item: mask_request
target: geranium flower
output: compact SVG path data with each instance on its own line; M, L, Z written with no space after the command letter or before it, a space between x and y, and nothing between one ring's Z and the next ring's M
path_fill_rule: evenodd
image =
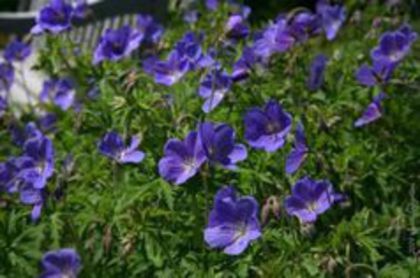
M6 91L6 95L7 95L14 81L15 77L14 69L13 68L10 64L6 63L0 63L0 93L4 91Z
M119 134L115 132L109 132L99 141L98 147L101 153L106 156L113 159L119 163L123 164L130 163L134 163L136 164L141 162L144 158L145 154L137 149L140 143L138 137L132 135L130 146L126 147L123 140Z
M5 59L9 62L16 61L21 62L25 60L31 53L31 47L30 45L25 43L18 40L13 40L5 47L3 55Z
M367 64L363 64L356 73L356 77L357 81L361 84L369 87L374 86L380 84L386 84L390 79L395 68L395 64L390 64L380 60L376 61L373 61L373 67L369 67Z
M76 93L74 89L73 85L71 81L67 79L51 79L53 80L48 80L44 82L42 90L39 96L40 101L44 103L50 100L56 105L64 111L68 110L75 102L75 95Z
M189 179L197 174L200 168L206 160L206 157L201 140L197 132L194 131L189 133L187 137L182 141L175 139L171 139L165 144L164 151L164 157L159 162L159 173L164 179L177 185L184 183Z
M322 54L317 54L319 55L316 55L311 64L309 77L307 81L308 88L312 91L315 91L319 89L322 85L324 81L324 74L325 70L328 60L326 56Z
M344 6L340 5L329 5L326 1L322 0L318 2L316 7L317 13L321 18L321 23L324 30L326 34L327 40L333 40L336 36L346 18L346 10Z
M152 16L148 15L138 15L137 20L137 28L143 36L143 41L147 43L155 44L158 43L162 36L164 31L163 27L154 20Z
M46 6L42 8L36 18L36 25L32 28L31 33L35 34L39 34L47 31L56 34L64 31L70 29L73 10L72 6L68 4L63 0L51 0Z
M409 25L403 25L400 29L394 32L387 32L381 36L380 40L379 45L372 50L371 56L374 61L381 61L382 63L386 63L393 64L398 63L409 53L412 43L417 39L417 33L414 32Z
M200 84L199 91L200 96L205 99L202 109L205 113L208 113L215 109L218 106L230 89L232 81L230 77L224 72L220 70L213 70L206 75Z
M295 172L300 168L306 157L309 151L306 140L306 136L305 138L303 123L299 122L296 129L294 145L293 148L289 154L286 161L285 168L286 173L291 174Z
M367 107L364 111L362 115L354 124L355 127L361 127L365 125L369 124L377 120L381 117L382 117L383 110L382 112L382 106L381 104L383 100L387 97L385 93L381 93L376 96L375 96L373 100Z
M61 277L72 278L76 278L81 267L81 261L80 257L74 249L66 248L48 252L43 256L41 264L43 273L40 276L40 278L56 278Z
M301 223L310 223L315 222L318 216L326 211L337 201L341 200L343 196L334 192L331 183L326 180L317 181L307 177L305 177L296 182L292 189L292 195L287 197L285 200L285 209L289 215L298 217Z
M214 205L209 217L208 224L204 232L204 238L207 244L212 248L218 248L223 249L223 252L229 255L237 255L242 253L248 246L251 242L261 237L261 230L258 218L258 203L252 196L237 197L234 187L226 187L220 189L217 193L214 199Z
M253 147L259 149L263 149L268 152L273 152L284 146L285 138L291 129L292 121L291 115L284 111L280 104L272 99L265 105L264 109L257 108L253 108L248 111L244 118L245 130L245 137L248 143Z
M216 124L208 122L201 123L198 128L204 151L210 163L219 164L228 169L236 169L236 163L245 160L247 156L247 151L244 145L235 143L235 133L233 129L226 124Z
M107 29L104 33L100 39L98 44L94 52L93 63L97 64L105 60L116 61L128 56L133 51L138 48L143 39L143 33L133 30L130 26L126 25L118 29Z

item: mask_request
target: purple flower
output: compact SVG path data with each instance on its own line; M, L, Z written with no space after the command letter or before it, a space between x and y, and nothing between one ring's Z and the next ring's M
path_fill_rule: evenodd
M297 126L295 136L295 140L293 148L289 154L286 161L285 168L286 173L291 174L298 170L301 166L305 159L309 151L307 144L306 139L304 132L304 128L301 122L299 122Z
M395 68L395 64L390 64L381 60L377 61L373 61L373 67L369 67L367 64L363 64L356 73L356 78L361 85L364 85L369 87L374 86L378 84L386 84L389 80Z
M184 14L183 19L186 23L193 24L197 22L199 15L199 14L197 10L192 10L188 11Z
M137 20L137 27L142 35L143 35L143 38L144 42L154 44L158 43L162 36L164 31L163 27L154 20L152 16L148 15L138 15Z
M317 3L316 9L318 14L321 18L321 23L324 30L326 34L327 40L333 40L336 36L339 30L344 22L346 18L346 10L344 6L340 5L329 5L326 1L322 0Z
M127 25L117 29L107 29L104 33L100 39L98 44L94 52L93 63L97 64L105 60L116 61L121 59L129 55L133 51L138 48L143 39L143 34L139 32L133 30Z
M51 113L48 113L44 115L38 120L38 123L40 127L43 132L51 132L56 130L57 117L55 114Z
M41 214L44 202L44 190L42 189L35 188L33 184L29 183L25 183L20 189L20 200L23 204L27 205L31 205L33 206L31 214L31 218L34 222L38 220Z
M324 74L325 70L328 60L326 56L322 54L318 54L313 60L311 64L309 77L307 82L308 86L308 88L312 91L318 90L322 85L324 81Z
M66 248L48 252L43 256L41 264L43 271L39 278L54 278L63 277L76 278L79 271L81 267L81 261L80 257L74 249Z
M382 106L381 104L383 100L387 97L385 93L381 93L376 96L375 96L373 100L364 111L362 115L354 124L355 127L360 127L371 123L379 119L382 115Z
M10 128L11 135L14 143L18 146L22 147L27 140L35 138L39 138L43 137L41 132L34 123L30 122L30 123L26 124L25 128L21 128L21 127L15 124L12 124Z
M234 39L241 39L247 37L249 33L249 28L245 23L245 22L244 18L240 15L236 14L237 15L232 15L229 17L225 27L226 36L229 38Z
M68 4L63 0L51 0L50 3L41 9L36 19L36 25L32 28L31 33L35 34L39 34L46 31L56 34L66 30L70 29L73 10L72 6Z
M208 73L200 83L199 92L200 96L205 99L202 109L205 113L209 113L218 106L230 89L232 81L230 77L226 73L219 70L213 70L212 72Z
M310 12L301 12L296 14L293 18L289 24L288 29L291 34L292 34L296 41L300 42L304 42L310 37L319 33L321 28L320 23L320 19L318 15Z
M202 142L205 154L210 163L217 163L228 169L236 170L236 163L245 160L247 156L247 151L244 145L235 143L235 132L228 124L216 124L208 122L205 122L200 124L198 128L200 137Z
M271 100L265 105L264 109L257 108L253 108L248 111L244 118L245 128L245 137L248 143L253 147L259 149L263 149L268 152L273 152L284 146L285 139L291 128L292 120L291 115L284 111L282 107L278 102Z
M130 146L126 147L123 140L119 134L115 132L108 132L100 141L98 145L100 152L104 155L109 157L122 164L131 163L135 163L135 164L139 163L144 159L145 155L143 152L137 150L140 143L138 137L132 135Z
M272 54L277 53L281 53L286 51L290 49L294 44L295 40L290 31L289 33L287 20L284 18L279 18L276 23L272 24L266 28L262 34L261 38L257 39L254 44L254 51L255 55L265 59L269 58Z
M86 0L77 0L74 6L74 9L72 15L73 18L82 20L87 18L90 12L89 7Z
M30 184L34 189L41 189L45 187L49 178L53 175L54 169L54 150L52 142L50 139L44 136L38 137L33 137L27 140L24 145L24 159L28 159L25 164L25 167L21 167L21 172L20 170L19 176L26 184Z
M6 63L0 63L0 92L5 91L6 91L6 95L7 94L11 87L14 81L15 76L13 67L10 64Z
M231 76L233 82L239 82L245 80L243 79L247 79L251 72L253 67L256 62L256 58L252 49L247 47L243 49L243 51L242 56L237 60L233 66L233 68Z
M192 32L187 32L183 37L183 38L176 43L175 48L179 53L182 60L186 60L188 64L188 70L190 71L211 66L214 64L214 60L213 60L211 55L208 54L204 54L202 49L201 44L203 38L202 34L197 35Z
M261 229L258 217L258 204L254 197L248 196L237 198L234 187L225 187L220 189L217 193L214 199L214 205L209 217L208 224L204 232L204 238L207 244L212 248L218 248L223 249L223 252L229 255L237 255L242 253L248 246L251 242L261 237Z
M75 91L73 85L71 81L67 79L60 79L56 80L48 80L44 82L42 90L39 97L41 102L45 103L49 100L52 100L55 105L56 105L64 111L68 110L75 102Z
M384 63L395 64L400 62L408 53L410 51L411 45L417 38L417 34L411 30L411 27L407 25L403 25L400 29L394 32L387 32L381 36L380 41L378 46L371 51L371 56L374 61L380 61Z
M164 157L159 160L159 174L167 181L179 185L186 182L187 180L196 175L202 165L206 160L205 154L201 140L197 132L194 131L189 133L187 137L182 141L175 139L171 139L165 144L164 151Z
M217 10L219 3L219 1L217 0L206 0L205 4L207 9L213 11Z
M167 61L157 61L149 60L154 63L145 64L147 67L147 71L154 73L155 81L156 83L168 86L171 86L176 83L187 73L189 68L188 65L188 61L183 58L179 51L175 49L169 55Z
M30 45L25 43L18 40L14 40L8 44L5 49L3 55L4 57L8 62L17 61L21 62L25 60L31 53L31 47Z
M326 180L315 181L308 177L305 177L296 182L292 189L292 195L287 197L285 200L285 209L289 215L298 217L301 223L310 223L315 222L318 216L328 210L334 203L342 198L342 195L334 192L331 183Z

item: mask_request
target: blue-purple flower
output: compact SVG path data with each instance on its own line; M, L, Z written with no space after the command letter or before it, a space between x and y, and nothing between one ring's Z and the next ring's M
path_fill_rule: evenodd
M289 24L288 29L290 34L294 37L297 42L304 42L312 36L316 35L320 32L321 28L320 22L321 24L320 18L318 15L311 12L300 12L294 15Z
M199 92L200 97L205 99L202 109L205 113L209 113L217 107L224 98L229 91L232 83L231 77L224 72L220 70L214 70L209 72L200 83Z
M386 84L390 79L395 68L395 64L384 62L381 60L373 61L373 65L371 68L368 64L363 64L356 73L356 77L357 81L361 84L369 87L381 84Z
M73 10L72 6L68 4L63 0L51 0L46 6L42 8L36 18L36 25L32 28L31 33L35 34L39 34L47 31L56 34L64 31L70 29Z
M185 59L183 57L179 51L175 49L170 52L167 61L158 61L153 58L149 59L144 65L146 73L147 72L154 75L155 82L162 85L171 86L176 83L188 72L189 68L188 61Z
M40 128L44 133L56 131L57 116L55 114L51 113L46 113L46 114L40 117L38 121L38 124Z
M364 111L362 115L354 124L355 127L361 127L365 125L369 124L377 120L381 117L383 112L382 105L382 100L386 98L386 94L385 93L381 93L376 96L375 96L373 100L367 107Z
M316 10L321 19L321 23L324 30L326 34L327 40L333 40L336 36L346 18L346 10L344 6L340 5L329 5L326 1L322 0L317 3Z
M240 82L248 78L251 72L253 67L257 60L254 54L254 51L250 48L247 47L243 49L243 51L242 56L234 63L232 72L231 77L233 82Z
M212 11L213 11L217 10L219 3L219 1L217 0L205 0L206 2L205 1L206 8Z
M245 130L245 137L248 143L253 147L259 149L263 149L268 152L273 152L284 146L285 139L291 128L292 124L292 119L289 113L285 112L282 107L278 102L271 100L265 105L264 109L257 108L253 108L248 111L244 118Z
M77 252L73 249L67 248L57 250L48 252L43 256L41 264L42 268L42 273L40 276L40 278L76 278L80 270L81 266L81 261L80 257Z
M255 55L264 59L269 58L272 54L277 53L281 53L286 51L290 49L295 43L295 39L288 29L288 23L286 18L279 17L276 22L268 26L263 32L260 38L256 40L253 47Z
M228 169L236 169L236 163L245 160L247 156L247 151L244 145L235 143L235 132L228 124L216 124L209 122L201 123L198 128L200 138L202 142L205 154L210 163L215 164L219 164Z
M140 141L137 136L132 136L130 145L127 148L125 145L122 137L118 133L114 132L109 132L99 141L98 147L101 153L106 156L122 164L129 163L140 163L144 159L145 155L144 153L138 150L138 148Z
M304 129L303 124L299 122L296 129L295 138L294 144L292 149L288 156L286 161L285 168L286 173L291 174L295 172L300 168L306 157L309 151L309 149L307 145L306 138L304 133Z
M311 223L315 222L318 216L326 211L336 202L341 200L343 196L334 192L331 183L326 180L321 180L317 181L307 177L305 177L296 182L292 189L292 195L287 197L284 202L286 211L289 215L298 217L301 223Z
M198 11L196 10L188 10L190 11L186 11L183 17L183 19L186 23L193 24L197 22L199 15Z
M3 55L5 59L9 62L16 61L21 62L25 60L31 53L31 47L30 45L18 40L13 40L6 46Z
M129 26L127 25L117 29L107 29L104 33L100 39L98 44L94 52L93 63L97 64L105 60L116 61L128 56L131 52L138 48L143 39L143 33L134 30Z
M201 140L197 132L193 131L188 134L188 135L183 141L176 139L171 139L165 144L164 151L164 157L159 162L159 173L166 181L171 182L177 185L184 183L189 179L196 175L200 168L206 160L206 157Z
M325 70L328 60L326 56L322 54L318 54L313 60L310 67L310 72L309 77L307 81L308 88L312 91L318 90L322 85L324 81L324 74Z
M229 17L227 22L225 25L225 29L226 35L228 38L235 39L241 39L247 37L249 33L249 27L246 25L245 20L243 16L238 14L234 14Z
M249 196L241 197L237 197L234 187L226 187L220 189L217 193L214 199L214 205L209 217L208 224L204 232L204 238L207 244L212 248L223 249L223 252L229 255L237 255L242 253L248 246L251 242L261 237L261 229L258 217L258 204L254 197Z
M387 32L381 36L380 41L378 46L371 51L371 56L374 61L380 61L383 63L388 63L393 64L398 63L409 53L412 43L417 39L417 33L414 32L409 25L403 25L399 30L392 32Z
M89 15L90 12L89 7L87 3L87 0L76 0L74 7L74 9L72 15L73 18L81 20L86 19Z
M0 63L0 92L6 91L6 95L10 89L14 81L15 77L14 70L12 66L10 64L6 63Z
M40 101L44 103L50 101L51 101L60 108L64 111L68 110L75 102L75 96L76 92L71 81L67 79L51 79L53 80L48 80L44 82L42 90L39 97Z
M162 36L164 31L163 27L154 20L152 16L148 15L138 15L137 20L137 28L143 36L143 41L147 43L155 44L158 43Z
M32 137L25 142L24 147L24 158L28 159L25 167L21 167L21 172L20 170L19 176L26 184L30 184L34 189L41 189L45 187L49 178L53 175L54 169L54 151L53 144L51 140L45 136L40 136L38 137Z

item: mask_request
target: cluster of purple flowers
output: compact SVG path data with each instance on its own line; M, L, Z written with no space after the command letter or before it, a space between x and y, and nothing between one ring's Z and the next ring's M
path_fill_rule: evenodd
M203 164L208 161L211 165L220 165L227 169L236 169L236 163L245 160L247 156L247 151L244 145L235 143L235 132L229 125L223 124L217 124L209 122L204 122L198 126L198 131L191 131L183 141L176 139L169 139L164 148L164 156L159 162L159 173L164 179L177 185L184 183L189 179L197 174Z
M409 52L412 44L417 38L417 33L413 31L409 25L404 24L397 30L393 32L387 32L382 35L377 46L371 51L372 67L366 64L363 64L356 73L356 79L360 84L368 87L377 86L381 88L382 92L375 96L373 100L364 111L361 117L354 124L357 128L373 122L380 118L382 115L383 111L381 103L386 97L386 93L382 91L389 81L394 71L399 64Z
M319 34L323 29L328 40L334 39L345 19L345 10L344 6L338 5L331 5L324 1L318 1L316 14L309 11L303 11L295 14L290 18L283 15L279 16L274 23L270 24L257 38L253 46L255 55L265 60L275 53L284 53L298 43L302 43L312 36Z
M74 6L70 4L65 0L51 0L48 4L40 10L36 19L36 25L32 28L31 33L34 34L40 34L46 32L57 34L70 29L71 28L72 20L85 18L88 14L88 6L85 0L80 0L76 1Z
M210 213L207 226L204 232L204 238L209 247L214 248L223 249L223 252L229 255L237 255L243 252L251 242L261 237L262 233L258 215L259 211L258 203L253 196L242 197L238 198L235 189L232 187L227 186L220 189L216 194L214 200L213 208ZM305 177L296 182L292 189L292 194L285 199L284 204L287 213L291 216L296 216L302 224L310 224L316 221L318 216L326 212L333 204L344 200L345 196L334 191L330 182L326 180L317 181L307 177Z
M14 193L19 193L21 202L25 204L33 206L32 213L32 220L35 221L39 218L45 197L45 190L48 180L52 177L54 170L54 150L52 141L39 130L33 123L29 123L21 133L16 138L16 143L22 146L23 152L21 156L9 158L7 161L0 163L0 190L11 194Z

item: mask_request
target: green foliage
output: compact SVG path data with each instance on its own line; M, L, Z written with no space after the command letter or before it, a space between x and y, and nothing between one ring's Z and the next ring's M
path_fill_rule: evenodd
M84 49L80 56L71 55L73 43L66 36L47 37L47 48L40 49L38 68L53 76L70 75L78 81L78 95L84 102L81 111L58 112L54 107L44 107L59 113L58 131L53 137L57 160L55 177L48 184L50 195L38 224L31 223L28 217L31 208L18 203L17 197L1 195L0 219L0 277L33 277L39 272L38 265L43 253L56 248L75 247L83 259L82 277L417 277L420 273L412 248L420 244L416 240L419 208L414 205L418 199L417 184L419 180L420 96L419 92L420 70L420 45L415 43L412 55L397 69L395 81L387 90L391 97L386 104L384 118L362 129L354 129L353 124L370 101L375 89L362 88L355 82L354 71L364 62L368 61L370 49L375 45L380 34L396 26L385 21L377 31L370 28L373 17L394 18L393 12L373 5L363 10L361 23L347 22L336 41L330 43L320 37L275 58L268 71L254 73L246 83L235 85L225 100L207 119L212 121L229 123L237 132L239 140L243 141L243 115L249 107L263 105L270 97L279 100L294 117L294 123L302 118L312 153L295 176L287 176L284 171L284 160L292 144L273 154L249 149L249 156L236 173L218 168L210 178L205 171L180 187L172 186L158 176L157 167L166 140L173 137L182 138L204 118L201 108L201 100L197 95L198 81L204 72L190 73L180 82L172 87L157 86L140 68L138 58L131 58L120 62L91 66L91 49ZM342 206L336 206L320 217L312 232L305 231L294 218L290 218L282 211L280 219L271 218L263 229L263 236L238 257L230 257L207 247L203 240L203 231L215 192L224 184L234 185L242 194L254 195L261 205L272 194L283 200L296 180L305 175L331 180L337 190L349 195L349 201ZM142 138L141 149L148 155L140 165L115 165L97 151L97 141L110 129L127 136L137 134ZM309 92L305 86L310 61L319 51L331 57L326 74L326 84L318 92ZM228 12L222 8L216 15L205 14L196 27L208 33L204 45L213 46ZM162 47L166 52L187 28L174 13L174 24L169 24ZM9 133L0 131L0 158L4 161L9 155L20 152L10 141ZM97 101L87 101L88 78L94 78L101 92ZM75 161L73 172L65 176L61 165L68 153L73 154ZM232 56L223 57L224 64L229 65L241 54L238 48ZM174 95L174 105L168 106L164 99L167 94ZM58 188L64 191L63 197L57 200L52 193ZM208 24L213 17L217 23L213 27ZM207 181L209 187L207 192L204 185Z

